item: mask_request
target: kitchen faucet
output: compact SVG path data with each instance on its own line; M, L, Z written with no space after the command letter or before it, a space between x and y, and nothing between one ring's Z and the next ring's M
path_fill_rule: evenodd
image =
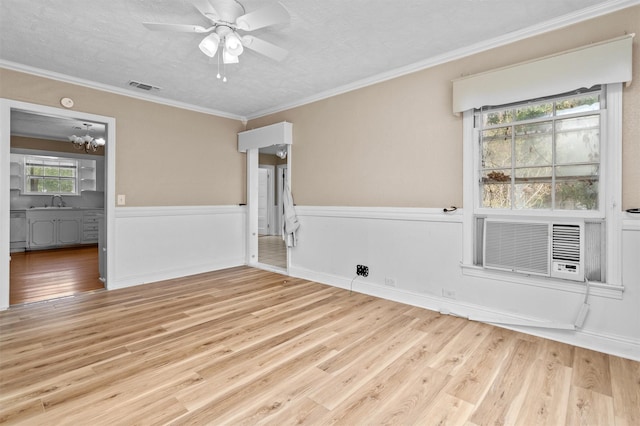
M55 207L55 199L58 198L60 199L58 207L62 207L66 206L66 204L61 195L57 194L56 194L52 196L51 201L51 207Z

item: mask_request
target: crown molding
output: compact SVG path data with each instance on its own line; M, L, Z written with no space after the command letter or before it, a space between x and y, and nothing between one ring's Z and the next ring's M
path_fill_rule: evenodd
M399 68L332 89L317 94L297 101L281 105L273 108L261 110L246 116L250 120L255 119L305 105L379 83L423 70L502 46L559 29L620 10L640 4L640 0L612 0L605 3L598 4L569 14L557 17L551 20L516 31L436 56Z
M247 117L202 107L195 105L172 100L146 94L133 92L125 89L75 77L14 62L0 59L0 68L21 72L37 76L94 89L141 100L192 111L245 122Z

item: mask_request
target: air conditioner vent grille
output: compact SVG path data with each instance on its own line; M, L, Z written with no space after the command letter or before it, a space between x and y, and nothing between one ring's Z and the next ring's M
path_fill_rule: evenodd
M488 221L485 224L485 232L484 267L545 275L549 275L549 225L542 223L524 223Z
M580 251L581 247L580 240L580 227L577 225L559 225L553 224L552 255L553 260L561 260L573 262L580 262L581 255Z

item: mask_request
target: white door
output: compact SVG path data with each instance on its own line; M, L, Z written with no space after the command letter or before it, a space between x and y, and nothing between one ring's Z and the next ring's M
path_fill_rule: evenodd
M258 231L259 235L267 235L270 233L269 220L269 201L268 192L270 181L270 174L268 169L259 168L258 202Z

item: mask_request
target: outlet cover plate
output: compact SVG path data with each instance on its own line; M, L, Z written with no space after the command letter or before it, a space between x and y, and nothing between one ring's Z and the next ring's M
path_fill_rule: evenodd
M357 265L356 270L357 275L367 277L369 273L369 269L367 266L363 265Z

